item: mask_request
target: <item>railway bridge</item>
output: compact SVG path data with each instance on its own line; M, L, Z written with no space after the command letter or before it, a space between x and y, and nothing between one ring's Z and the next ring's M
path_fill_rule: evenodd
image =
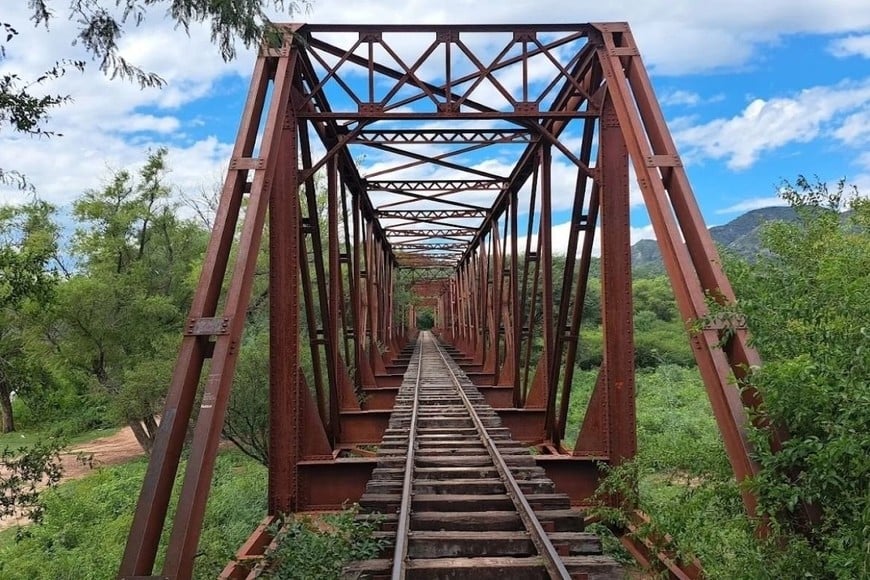
M280 25L282 40L264 45L257 59L211 236L119 574L121 578L190 578L262 244L268 246L269 350L268 514L224 572L226 578L254 577L273 525L283 513L337 509L349 501L383 513L394 550L376 561L354 563L350 570L378 577L471 577L611 577L618 572L582 528L582 512L602 477L601 465L617 465L635 456L636 440L629 210L633 193L643 199L684 321L704 320L709 300L734 301L628 24L619 23L525 25ZM744 330L710 325L688 334L736 479L756 473L744 428L757 396L730 383L759 361ZM603 361L576 440L565 440L583 308L594 261L600 268ZM667 560L674 576L698 574L626 538L626 545L641 559ZM431 332L417 333L416 319L424 311L435 321ZM186 443L189 455L178 493L172 492ZM154 568L163 531L169 536L160 572ZM555 272L553 254L565 254L564 270ZM755 511L755 499L745 491L746 510Z

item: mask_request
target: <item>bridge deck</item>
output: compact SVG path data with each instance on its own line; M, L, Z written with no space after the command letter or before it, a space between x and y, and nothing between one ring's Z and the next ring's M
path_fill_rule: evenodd
M548 578L620 578L622 573L616 561L602 555L599 538L584 531L584 513L571 507L569 496L558 492L525 446L513 440L495 412L455 362L441 348L428 331L421 334L397 398L388 429L378 450L378 463L360 503L364 512L382 514L381 536L390 544L382 558L356 562L345 569L345 577L390 578Z

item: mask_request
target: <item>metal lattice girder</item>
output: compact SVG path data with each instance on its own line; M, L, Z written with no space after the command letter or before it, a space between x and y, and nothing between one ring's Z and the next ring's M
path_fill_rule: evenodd
M399 144L461 144L480 143L484 144L511 143L523 144L532 142L537 139L533 134L526 130L520 129L424 129L412 132L399 130L377 130L361 131L349 141L353 143L371 144L376 143Z
M498 191L504 188L507 183L503 180L490 179L484 180L453 179L455 180L383 180L379 181L367 180L367 190L372 191L382 190L386 191L401 192L457 193L475 190L493 190Z
M409 261L416 261L437 260L450 263L454 265L458 262L455 255L451 255L443 253L425 252L409 252L399 256L400 265L406 263Z
M422 268L438 268L448 270L455 269L458 259L445 259L442 257L421 257L412 255L403 258L399 260L398 267L404 270ZM430 297L433 300L437 297Z
M407 241L399 241L394 242L393 247L395 251L400 252L409 249L434 250L452 251L452 252L465 250L465 244L456 242L452 243L447 242L441 243L422 243Z
M472 236L478 231L474 228L454 228L432 229L398 229L384 228L390 237L420 237L442 239L446 239L464 236Z
M442 220L452 218L468 218L485 217L487 211L483 210L377 210L377 214L379 218L394 218L412 220L420 219L431 220Z
M429 253L435 251L439 252L432 255L439 255L444 256L450 254L457 255L457 254L461 255L464 249L464 245L454 248L447 247L435 244L410 244L406 245L398 245L395 247L397 254L412 254Z

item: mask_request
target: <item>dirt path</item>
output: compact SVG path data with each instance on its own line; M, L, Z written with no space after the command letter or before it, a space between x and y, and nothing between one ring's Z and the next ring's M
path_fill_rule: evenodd
M60 455L64 470L61 482L87 476L94 468L120 464L143 455L143 451L129 427L124 427L114 434L109 436L100 438L75 446ZM79 456L90 456L90 461L86 463L79 460Z
M101 467L120 464L142 455L142 450L128 426L109 436L100 438L82 444L76 445L61 454L61 461L63 468L61 483L68 481L85 477L95 469ZM0 530L29 523L25 517L0 519ZM87 457L88 461L81 461L79 457Z

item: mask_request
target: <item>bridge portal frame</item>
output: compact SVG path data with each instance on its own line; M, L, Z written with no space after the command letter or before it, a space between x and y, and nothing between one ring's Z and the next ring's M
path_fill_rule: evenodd
M242 561L268 544L267 523L284 513L334 507L361 494L374 463L369 457L342 457L343 451L378 441L389 413L390 370L412 329L413 311L393 312L398 271L403 267L452 272L431 299L441 337L456 346L500 405L502 418L518 437L540 446L539 462L559 487L580 502L592 495L600 476L596 462L620 463L636 454L629 219L629 165L633 168L684 321L706 320L709 299L728 304L735 301L627 23L597 23L560 25L443 25L399 26L285 25L284 45L263 48L257 60L215 222L121 567L119 577L151 576L186 438L192 428L189 457L174 515L162 575L181 579L191 575L263 237L269 242L270 410L268 518L239 553ZM757 473L746 434L746 410L759 404L757 393L733 385L760 361L744 329L708 325L688 335L737 480ZM602 316L605 338L604 361L576 443L564 444L574 365L596 235L601 238ZM575 171L567 260L558 297L553 282L553 155L559 155ZM522 147L507 176L462 162L463 156L495 144ZM357 145L405 159L401 164L362 176L351 147ZM483 34L509 35L506 48L489 65L467 38ZM391 43L396 35L424 36L414 62L403 61ZM423 165L460 173L460 178L404 179L400 172ZM556 79L542 90L529 66L535 58L550 60ZM503 98L500 108L478 101L475 91L484 83ZM319 220L318 171L326 176L326 232ZM583 125L576 151L561 137L571 122ZM440 50L446 56L433 80L423 76L429 59ZM300 368L300 349L308 347L313 361L311 386ZM498 71L517 65L523 77L511 90ZM451 53L466 56L472 72L451 71ZM413 152L410 146L459 145L439 154ZM393 193L399 200L376 207L372 192ZM492 192L491 204L473 203L459 196ZM345 81L343 67L357 66L357 83ZM327 99L330 85L345 91L339 103ZM756 498L744 490L744 505L754 514ZM544 338L540 357L532 356L535 335ZM354 37L348 48L330 40L343 34ZM449 128L424 126L441 120L459 123ZM437 205L414 210L414 202ZM563 58L573 42L580 48Z

